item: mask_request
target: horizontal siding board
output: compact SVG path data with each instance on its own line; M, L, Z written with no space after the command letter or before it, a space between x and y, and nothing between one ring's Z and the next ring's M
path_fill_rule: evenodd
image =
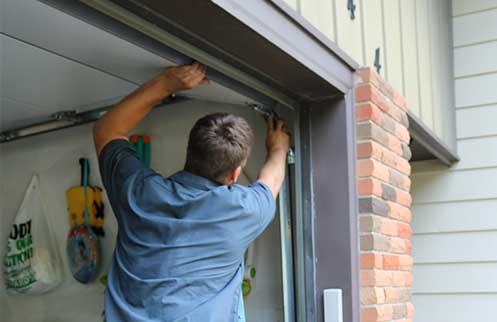
M453 12L453 16L461 15L493 8L497 7L497 0L452 0Z
M416 203L425 203L487 199L497 198L497 191L496 187L497 179L497 168L491 168L489 169L482 169L467 171L432 172L424 173L417 173L413 175L412 194Z
M484 200L482 201L445 203L437 204L426 204L422 205L414 204L412 207L413 219L412 227L415 234L470 231L497 230L497 200Z
M497 72L497 41L487 43L479 44L471 46L458 48L454 49L454 77L462 77L484 73Z
M491 322L495 321L495 309L497 301L497 295L491 294L474 294L452 295L448 294L434 295L416 294L413 299L413 303L416 310L414 320L416 322Z
M457 138L460 139L483 136L497 135L497 104L493 105L483 106L472 108L456 110Z
M453 263L476 262L497 261L497 252L493 251L497 248L497 232L490 231L488 232L444 233L425 235L414 235L412 240L414 261L415 265L418 263Z
M493 40L497 39L497 9L494 9L474 14L453 18L454 42L455 47Z
M492 263L468 263L446 264L424 265L415 265L413 273L417 277L416 281L413 285L413 293L497 293L497 279L492 277L497 271L497 262Z
M494 74L482 75L474 77L458 79L455 82L455 93L456 107L463 107L497 103L497 92L496 88L497 80L497 73Z
M461 161L454 166L452 170L464 170L478 168L497 167L497 136L494 137L487 137L475 139L460 141L458 144L458 154L461 159Z

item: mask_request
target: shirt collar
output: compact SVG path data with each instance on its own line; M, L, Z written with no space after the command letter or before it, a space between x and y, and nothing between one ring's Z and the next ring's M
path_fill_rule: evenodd
M210 190L215 188L221 186L221 184L210 180L204 177L198 176L190 172L184 170L178 172L169 178L172 180L182 184L204 190Z

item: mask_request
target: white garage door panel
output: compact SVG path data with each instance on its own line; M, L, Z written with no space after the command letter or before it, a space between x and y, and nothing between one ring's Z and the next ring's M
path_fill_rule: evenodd
M463 138L497 135L497 104L491 105L465 109L460 109L456 111L457 131L457 135L458 139Z
M455 93L456 107L461 107L497 103L497 92L495 89L495 84L497 84L497 74L491 74L487 75L483 75L469 78L457 79L455 82Z
M458 15L466 14L472 12L479 11L483 10L497 7L497 0L453 0L452 3L453 11L453 15L457 16Z
M495 308L497 301L497 295L492 294L452 295L446 295L442 294L438 295L426 295L417 295L413 297L413 303L416 309L414 321L419 322L495 322Z
M486 11L454 18L453 20L454 36L454 46L458 46L472 44L497 39L497 8L492 10Z
M479 169L479 170L451 172L438 172L418 174L413 175L413 183L411 192L415 199L416 203L421 203L468 200L497 198L497 189L494 188L497 181L497 169Z
M0 42L3 48L3 68L2 72L4 79L2 96L32 105L43 107L50 113L62 109L68 109L126 95L135 88L135 85L64 58L5 36L1 35Z
M497 41L493 42L485 43L467 47L456 48L454 51L454 76L457 77L472 75L483 73L497 72L497 58Z
M113 35L37 1L27 1L5 0L5 13L4 17L5 33L40 47L51 51L119 77L136 84L140 84L159 73L164 67L172 65L171 62L148 51ZM212 81L210 85L199 87L187 93L192 97L231 103L241 103L253 101L233 91ZM23 19L18 19L19 15L23 15Z
M45 120L47 115L46 111L42 108L37 107L19 102L9 99L0 97L1 114L1 118L0 131L16 128L28 124L39 122Z
M497 279L491 277L497 272L497 262L494 263L475 263L455 264L415 265L413 273L416 277L416 281L413 285L413 293L497 293Z
M467 262L490 261L497 261L497 252L493 251L497 248L497 232L472 232L470 233L444 233L425 235L414 235L412 240L413 248L414 263L454 263Z
M472 231L493 229L497 230L497 200L484 200L486 201L462 202L447 203L437 204L413 205L412 210L414 219L412 223L413 230L416 234L423 233L451 232L464 231Z

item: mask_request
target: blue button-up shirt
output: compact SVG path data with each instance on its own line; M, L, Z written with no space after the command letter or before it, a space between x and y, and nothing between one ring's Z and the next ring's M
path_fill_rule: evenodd
M248 246L267 226L273 219L275 211L275 201L269 188L262 183L256 182L247 187L235 184L231 186L222 185L184 171L178 173L169 178L165 178L144 165L138 158L134 150L126 140L114 140L106 145L99 157L101 176L119 226L116 246L109 270L105 303L105 315L108 322L120 321L235 322L237 318L243 274L243 256Z

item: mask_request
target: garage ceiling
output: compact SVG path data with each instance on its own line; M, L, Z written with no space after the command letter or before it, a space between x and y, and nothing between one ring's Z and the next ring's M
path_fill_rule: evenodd
M51 114L59 111L68 110L84 111L114 103L142 83L160 72L163 67L173 65L170 61L93 26L37 1L2 0L2 23L0 33L2 80L0 96L0 131L5 131L49 119ZM212 81L210 85L202 86L184 93L188 96L195 98L239 104L244 104L252 100Z

